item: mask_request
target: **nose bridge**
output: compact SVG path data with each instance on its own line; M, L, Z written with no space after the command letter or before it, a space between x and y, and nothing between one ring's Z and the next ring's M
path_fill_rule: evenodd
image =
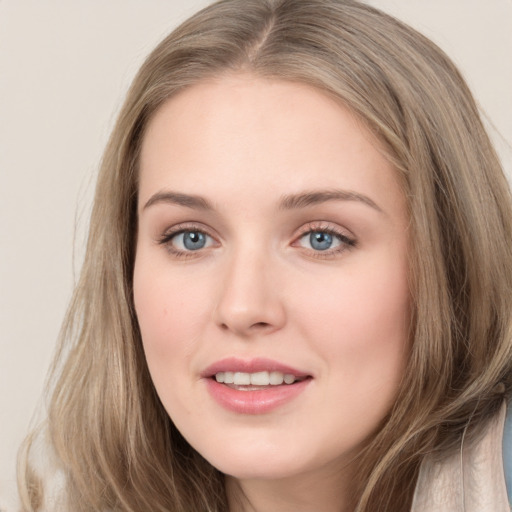
M280 288L277 282L276 262L272 256L270 249L263 244L253 243L240 243L230 251L229 257L226 258L224 271L220 277L219 294L216 310L216 322L224 329L229 330L243 336L248 336L258 332L269 332L279 329L284 325L285 319L284 307L280 299Z

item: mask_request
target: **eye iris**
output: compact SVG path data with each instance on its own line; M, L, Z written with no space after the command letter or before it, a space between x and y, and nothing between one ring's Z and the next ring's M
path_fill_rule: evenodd
M312 232L310 235L310 243L312 248L316 250L322 251L330 248L333 242L333 237L331 234L324 232Z
M200 249L204 247L206 243L206 238L204 234L200 232L189 232L183 232L183 244L186 249L191 250L196 250Z

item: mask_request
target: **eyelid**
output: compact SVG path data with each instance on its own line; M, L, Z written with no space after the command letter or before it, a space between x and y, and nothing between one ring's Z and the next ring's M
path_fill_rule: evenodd
M212 246L199 249L195 251L191 250L186 250L188 251L178 249L171 244L173 238L182 233L187 232L199 232L211 238L214 242L213 246L218 246L219 244L218 237L212 234L211 230L206 226L199 222L184 222L172 226L166 229L162 234L157 237L156 242L160 245L164 246L171 255L182 258L198 256L202 253L211 248Z
M334 223L327 221L311 221L301 226L296 232L290 245L294 248L298 246L314 258L323 259L336 257L339 254L355 247L357 243L356 237L348 230ZM209 246L195 250L180 250L173 246L171 242L175 236L187 231L203 233L214 241L213 247L218 247L220 244L218 236L213 234L211 229L200 222L184 222L172 226L166 229L156 240L158 244L164 246L169 253L177 258L198 257L213 246ZM321 251L302 247L299 244L300 240L306 235L313 232L325 232L338 238L340 242L338 246Z
M295 235L291 246L297 246L302 238L306 235L313 232L325 232L338 238L341 243L336 247L322 251L300 247L313 257L322 259L335 257L339 254L352 249L357 245L357 239L350 231L328 221L312 221L301 226Z

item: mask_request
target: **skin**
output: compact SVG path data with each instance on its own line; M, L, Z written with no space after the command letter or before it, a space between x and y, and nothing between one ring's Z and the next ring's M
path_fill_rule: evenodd
M303 84L269 80L236 73L200 83L169 99L151 120L143 142L140 165L139 226L134 277L134 299L149 370L164 407L190 444L227 476L227 489L233 510L328 511L351 510L348 495L355 457L389 410L397 391L407 356L410 297L407 278L408 222L404 197L395 172L375 138L349 110L321 92ZM213 400L200 373L215 361L232 356L247 359L263 356L302 370L312 377L302 393L280 407L262 415L230 412ZM344 191L344 196L292 205L282 199L314 191ZM206 246L188 251L183 244L183 230L206 233ZM311 245L310 232L334 231L332 248L322 251ZM204 197L211 209L189 202L169 200L168 192ZM245 496L244 504L235 504L237 493Z

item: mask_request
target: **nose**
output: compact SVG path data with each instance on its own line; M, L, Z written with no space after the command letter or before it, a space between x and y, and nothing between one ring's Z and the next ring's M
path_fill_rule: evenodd
M286 322L286 315L278 271L272 263L268 255L261 249L252 249L237 252L225 263L225 270L219 277L220 284L218 301L214 313L214 320L221 329L231 332L242 338L248 338L256 336L269 334L282 328Z

